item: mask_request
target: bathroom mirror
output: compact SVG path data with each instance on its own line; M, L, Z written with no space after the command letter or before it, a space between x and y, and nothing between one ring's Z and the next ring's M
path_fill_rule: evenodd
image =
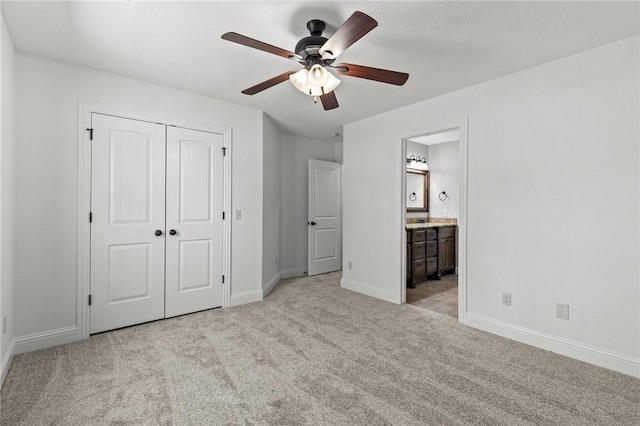
M429 171L411 169L407 169L406 178L406 204L408 212L428 212L429 190Z

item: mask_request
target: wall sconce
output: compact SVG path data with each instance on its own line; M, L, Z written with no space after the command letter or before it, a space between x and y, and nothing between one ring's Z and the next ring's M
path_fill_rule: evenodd
M407 158L407 163L408 167L416 169L424 170L428 170L428 167L427 162L425 157L421 157L413 155L412 155Z

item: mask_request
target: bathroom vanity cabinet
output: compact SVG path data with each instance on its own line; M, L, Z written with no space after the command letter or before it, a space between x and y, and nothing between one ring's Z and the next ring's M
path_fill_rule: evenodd
M456 225L427 224L415 224L406 230L407 250L407 283L412 289L416 283L430 278L439 279L445 273L455 273L456 261Z

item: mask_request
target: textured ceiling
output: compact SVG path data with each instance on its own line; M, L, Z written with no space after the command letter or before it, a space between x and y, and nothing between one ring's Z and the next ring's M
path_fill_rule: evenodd
M162 85L265 111L285 133L327 140L330 132L341 132L342 125L572 54L638 34L640 30L638 2L360 2L137 2L22 2L2 1L2 10L16 49ZM323 19L327 24L324 36L328 37L356 10L366 12L380 24L340 56L338 61L408 72L410 81L400 87L344 76L336 92L340 107L328 112L286 82L253 96L242 95L239 91L286 71L300 68L296 62L222 40L220 35L233 31L291 51L299 39L308 35L305 25L309 19Z

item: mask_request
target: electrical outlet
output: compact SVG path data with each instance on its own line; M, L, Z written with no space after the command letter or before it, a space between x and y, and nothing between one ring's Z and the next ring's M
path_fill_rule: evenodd
M7 316L4 316L2 319L2 332L3 336L7 331L8 327L8 320Z
M353 269L353 263L352 261L348 261L348 269L351 270Z
M511 293L503 292L502 297L502 302L504 305L511 306Z
M240 218L241 220L241 210L239 209L238 208L235 212L235 219L239 220Z
M556 317L560 319L569 320L569 305L567 304L557 303L556 306Z
M443 217L448 217L448 211L447 209L443 209Z

